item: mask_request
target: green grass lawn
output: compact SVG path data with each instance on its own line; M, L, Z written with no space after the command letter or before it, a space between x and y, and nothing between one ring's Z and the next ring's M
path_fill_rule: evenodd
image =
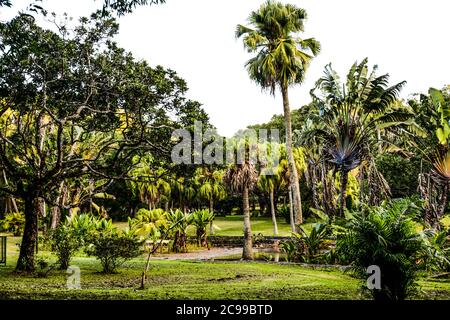
M215 235L222 236L243 236L243 215L234 215L236 216L217 217L214 222L216 226L215 231ZM251 220L252 230L253 234L257 234L261 233L265 236L273 236L273 226L271 218L267 217L252 217ZM291 231L290 226L284 219L278 219L277 222L278 224L279 236L289 236Z
M16 243L19 238L9 238L9 253L7 266L0 266L0 299L359 299L368 298L360 292L361 282L347 274L336 269L315 269L292 265L258 262L242 262L218 261L214 262L154 260L151 264L150 277L147 290L139 290L140 276L145 262L142 256L126 263L117 274L105 275L100 273L100 264L94 258L79 256L72 261L72 265L78 265L81 270L81 290L67 290L66 285L66 271L53 271L45 279L32 276L20 276L13 273L18 253ZM450 280L435 280L425 279L420 282L423 293L417 298L428 299L450 299ZM55 261L55 257L42 250L39 255Z
M230 215L223 217L217 217L214 222L215 226L215 235L220 236L243 236L243 215ZM270 217L251 217L252 230L253 234L257 234L261 233L265 236L273 236L273 226L272 221ZM291 231L290 226L284 219L278 219L277 222L278 224L279 236L289 236ZM191 226L188 229L188 234L191 236L195 236L195 227ZM119 227L124 228L128 226L128 224L124 222L119 222L115 224L119 226ZM207 229L209 235L209 226Z

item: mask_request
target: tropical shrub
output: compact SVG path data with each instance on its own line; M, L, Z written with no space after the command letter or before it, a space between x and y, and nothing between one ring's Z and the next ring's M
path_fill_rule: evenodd
M71 260L75 253L82 247L82 243L80 237L76 233L73 228L66 224L62 224L52 231L50 235L51 250L57 255L58 259L59 268L62 270L68 268Z
M413 219L418 213L419 208L412 202L408 200L396 200L379 207L367 207L360 212L354 214L349 222L347 233L337 241L337 250L341 257L351 263L353 272L362 279L366 280L368 276L366 273L368 266L377 265L381 271L381 288L371 290L372 297L377 300L403 300L415 292L417 285L418 272L421 267L420 263L427 252L426 243L422 234L417 230L417 226Z
M278 214L284 218L285 222L289 224L290 222L290 210L288 205L284 205L278 208Z
M167 215L168 222L170 223L170 226L173 237L173 251L176 252L181 252L179 251L186 252L187 250L187 236L186 234L188 226L192 223L192 219L193 217L191 213L185 213L177 208L176 210L171 210Z
M52 251L58 256L58 263L61 270L68 268L72 258L76 252L83 248L90 235L96 228L98 221L93 217L87 214L80 214L82 215L77 215L71 218L67 217L65 222L61 224L54 230L49 233L50 246Z
M135 219L128 218L129 228L138 235L145 239L151 239L155 240L160 238L161 236L165 234L168 228L168 224L167 215L165 211L161 209L156 209L150 210L142 208L137 213Z
M316 263L321 262L323 254L320 250L325 249L325 242L330 233L329 225L325 223L313 223L308 231L304 226L299 226L299 233L293 232L291 239L282 243L282 250L287 254L287 260L293 262L293 261L311 263Z
M7 232L12 232L14 236L21 236L23 232L25 224L25 217L23 213L19 212L14 212L16 213L11 213L7 214L3 220L0 220L0 223L1 229Z
M213 221L215 217L213 213L211 213L208 209L204 209L202 210L198 210L193 212L192 215L192 223L196 228L197 244L200 246L208 246L207 238L206 233L206 227Z
M423 258L423 260L425 267L428 271L450 271L450 242L448 238L447 230L439 231L435 230L431 229L431 230L424 230L425 240L427 243L427 251Z
M92 233L89 240L90 244L86 249L86 253L91 256L95 256L100 262L102 266L102 272L108 274L116 272L118 267L119 267L126 261L140 255L141 254L142 244L137 235L131 231L121 231L116 228L110 228L109 222L101 222L97 231Z

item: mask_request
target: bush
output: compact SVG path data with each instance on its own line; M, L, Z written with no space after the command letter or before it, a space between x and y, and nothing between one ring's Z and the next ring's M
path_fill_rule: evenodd
M188 226L192 224L193 215L189 213L185 213L178 209L174 210L171 210L167 215L168 222L170 223L171 232L173 236L173 252L187 252L187 234L186 236Z
M102 221L103 227L96 230L96 232L92 233L89 240L90 244L86 249L86 253L91 256L95 256L101 263L103 269L102 272L108 274L116 272L117 268L121 266L124 262L141 254L141 242L133 232L124 232L120 231L116 228L110 228L108 223L103 223Z
M290 224L290 212L289 205L284 205L278 208L278 214L282 217L283 217L286 223Z
M138 212L135 218L128 218L129 229L145 239L151 239L155 240L160 238L167 231L168 227L167 215L165 211L161 209L156 209L150 210L142 208Z
M86 241L90 234L95 229L98 222L95 218L87 214L81 214L83 215L74 216L73 218L67 217L65 222L50 232L49 237L51 249L57 256L59 265L61 270L67 269L74 254L85 245Z
M11 213L7 214L3 220L0 220L0 223L1 229L7 232L12 232L14 236L21 236L23 232L25 224L25 217L23 213L15 212L17 213Z
M365 272L370 265L377 265L381 271L381 289L374 289L370 291L375 300L403 300L415 292L418 273L421 266L418 262L423 261L423 257L427 252L426 242L422 234L418 232L413 217L418 214L418 207L409 200L397 200L383 206L366 208L361 212L354 214L349 223L347 233L337 241L337 251L341 258L351 263L353 271L362 279L366 280L368 276Z
M326 223L314 223L309 231L302 226L299 229L299 233L293 232L290 240L286 241L281 244L283 250L286 254L288 261L292 262L321 263L323 255L321 251L325 246L325 242L330 232L330 226Z
M82 245L81 240L71 227L67 225L59 225L55 230L51 231L50 236L51 250L56 254L58 258L58 262L60 270L67 269L74 254L79 250Z
M192 217L192 223L196 228L197 243L199 246L203 246L207 247L208 246L206 229L209 224L213 221L215 217L213 213L211 213L208 209L205 209L201 210L197 210L193 212Z

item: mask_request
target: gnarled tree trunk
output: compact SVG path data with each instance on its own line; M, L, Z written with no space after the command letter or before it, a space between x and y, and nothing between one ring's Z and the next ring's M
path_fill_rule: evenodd
M38 232L37 225L38 227L39 198L36 194L32 193L27 195L24 199L24 205L25 225L24 232L20 249L20 252L16 267L16 271L21 272L34 272L34 258L36 242L37 242Z

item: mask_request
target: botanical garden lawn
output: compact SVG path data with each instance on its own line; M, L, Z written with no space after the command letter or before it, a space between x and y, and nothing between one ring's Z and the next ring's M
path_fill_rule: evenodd
M243 215L229 215L227 216L220 216L215 218L214 223L216 227L214 235L219 236L243 236ZM257 234L261 233L265 236L273 236L273 225L270 217L251 217L252 233ZM291 232L290 225L285 220L281 218L277 220L279 233L279 236L290 236ZM189 225L188 231L188 235L195 236L195 227ZM123 222L115 223L122 228L124 228L129 225ZM206 231L209 233L209 226Z
M152 261L147 289L139 291L140 277L145 261L144 256L134 259L126 263L117 274L107 275L100 273L101 268L99 262L90 257L78 256L72 261L72 265L78 265L81 270L81 290L67 290L66 285L66 271L53 271L45 278L30 276L20 276L13 273L14 267L17 257L17 243L19 238L9 238L8 266L0 266L0 299L364 299L359 290L361 283L357 280L337 269L314 269L300 266L260 262L220 262L157 260ZM435 299L450 299L450 280L422 280L420 284L424 293L418 298ZM54 257L42 250L39 255L44 256L54 262Z

